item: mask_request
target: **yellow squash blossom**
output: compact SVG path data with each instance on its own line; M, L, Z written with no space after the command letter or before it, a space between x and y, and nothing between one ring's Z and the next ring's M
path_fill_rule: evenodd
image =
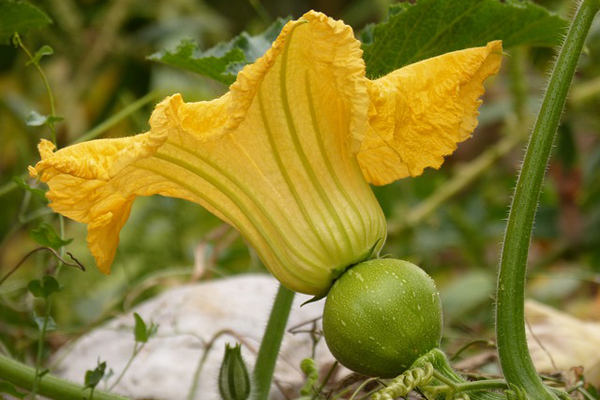
M333 280L347 268L378 253L386 237L385 218L368 184L382 185L407 176L420 175L425 167L438 168L459 142L468 138L474 128L484 80L498 70L501 57L501 42L491 42L486 46L451 53L405 67L377 80L366 79L361 48L350 27L312 10L299 20L288 22L266 55L244 68L226 95L209 102L185 103L178 93L158 103L150 119L150 132L126 138L97 140L68 147L56 152L52 143L44 140L38 145L42 159L29 173L50 185L47 196L54 210L74 220L88 224L88 244L100 270L108 274L116 251L120 230L127 220L135 197L157 194L194 201L238 229L258 253L267 268L289 289L309 294L325 295Z

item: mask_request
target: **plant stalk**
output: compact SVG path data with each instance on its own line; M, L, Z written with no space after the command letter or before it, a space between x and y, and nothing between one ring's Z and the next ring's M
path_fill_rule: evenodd
M40 381L42 377L41 372L43 353L44 346L52 305L53 299L51 295L45 299L45 313L42 327L39 334L39 338L36 359L35 370L35 374L36 378L34 379L33 386L31 394L33 399L35 399L38 392Z
M88 397L85 389L81 386L56 377L49 374L45 374L39 379L38 390L38 394L51 399L62 400L81 400ZM0 380L4 380L18 387L28 390L32 390L36 379L36 373L35 369L0 354ZM129 400L128 398L98 390L94 390L93 397L94 400Z
M50 105L50 117L56 117L56 113L54 99L49 83L38 61L36 61L34 57L28 49L21 40L19 35L15 33L14 39L15 43L25 52L31 62L34 66L38 72L44 84L49 99ZM55 121L49 121L48 124L51 134L52 141L56 146L57 141L55 125Z
M527 261L532 229L538 200L547 164L568 91L588 32L594 17L600 8L600 0L582 0L574 17L554 67L542 105L532 132L523 164L518 179L506 229L500 264L497 289L496 328L498 351L503 372L508 383L523 389L531 400L557 399L556 395L550 391L537 374L529 353L526 340L524 310L524 297Z
M296 293L280 285L275 299L264 335L262 339L253 372L253 377L252 400L268 400L274 370L285 329L295 294Z

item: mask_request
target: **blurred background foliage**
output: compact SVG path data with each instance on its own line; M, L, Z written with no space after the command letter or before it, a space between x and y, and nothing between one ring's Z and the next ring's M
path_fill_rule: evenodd
M167 94L182 92L187 101L211 99L227 91L226 85L148 60L148 56L164 48L173 48L181 39L192 37L204 50L241 32L260 33L277 17L298 16L312 8L344 20L359 32L367 23L384 20L390 0L204 0L141 1L137 0L42 0L30 2L47 12L54 24L23 37L24 44L33 52L47 43L55 52L40 61L52 88L58 113L65 119L56 125L59 148L84 138L126 136L145 131L152 106ZM389 220L389 235L383 252L417 263L434 277L443 295L447 338L458 345L472 339L493 338L493 297L496 269L507 212L527 133L540 101L553 52L549 49L511 48L500 75L489 82L476 134L446 161L441 171L429 170L420 177L374 189ZM47 335L47 353L115 314L171 286L236 273L264 271L259 261L238 234L195 204L156 196L138 199L123 232L112 276L100 275L85 244L85 226L64 220L65 237L74 239L66 248L86 267L86 271L63 267L59 280L63 290L54 297L53 317L59 329ZM563 119L538 211L530 263L529 295L585 318L600 316L600 102L600 25L597 20L588 41ZM33 109L43 115L49 112L48 98L41 79L20 48L0 45L0 277L6 274L37 246L29 232L48 222L59 232L60 219L47 208L45 202L13 183L16 176L28 180L27 167L40 159L35 148L40 138L49 138L48 127L27 126L26 118ZM28 257L16 273L0 286L0 351L30 361L34 356L38 331L32 316L38 305L27 291L28 282L53 269L57 261L45 252ZM575 1L549 0L540 3L567 18Z

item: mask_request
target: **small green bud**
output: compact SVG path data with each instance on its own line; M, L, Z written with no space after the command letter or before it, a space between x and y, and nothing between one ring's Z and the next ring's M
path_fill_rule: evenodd
M250 378L245 364L241 354L241 346L237 344L233 347L226 343L225 353L219 374L219 389L222 399L227 400L247 400L250 394Z
M316 367L315 362L312 358L306 358L302 360L300 367L303 373L306 375L307 379L306 383L300 391L301 396L307 396L315 394L315 390L314 388L317 383L319 375Z

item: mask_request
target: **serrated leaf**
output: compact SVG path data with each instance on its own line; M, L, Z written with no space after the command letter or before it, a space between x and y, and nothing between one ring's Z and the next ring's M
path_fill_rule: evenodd
M13 385L9 383L4 381L0 381L0 394L3 393L19 399L23 399L28 394L26 393L22 393L17 390Z
M0 1L0 44L9 44L12 36L16 33L23 34L32 29L39 29L51 23L51 19L40 9L28 3L19 1Z
M368 77L378 77L409 64L456 50L485 45L489 41L502 40L505 48L520 45L543 46L554 46L559 44L568 23L555 14L527 0L507 0L503 2L496 0L418 0L416 4L400 3L390 6L390 15L387 21L368 27L362 35L364 56Z
M236 79L233 75L227 71L227 66L232 63L244 61L244 57L243 52L239 49L234 48L219 56L213 56L200 52L197 44L193 40L187 39L183 39L178 45L174 51L163 50L150 56L149 59L206 76L212 79L228 85L232 83Z
M185 39L181 41L175 50L162 50L148 57L149 59L199 74L228 85L234 82L239 71L247 64L253 62L268 50L289 18L285 19L278 18L269 28L259 35L252 36L244 32L229 42L220 44L206 51L201 51L198 46L193 40Z
M48 45L44 45L34 54L33 58L26 63L26 66L31 64L35 64L37 65L43 56L53 54L53 48Z
M148 331L145 323L138 313L134 313L135 325L134 329L135 341L137 342L146 343L148 340Z
M93 370L87 370L85 376L84 388L95 388L100 381L101 381L105 374L106 366L106 362L98 363L98 366Z
M13 177L13 182L14 182L21 188L29 192L42 199L46 202L48 202L47 198L45 196L45 191L41 189L35 188L32 187L28 185L24 179L20 177Z
M52 226L46 223L41 223L37 228L30 231L30 237L34 240L39 244L43 246L50 247L56 250L71 243L73 239L63 240L54 229Z
M46 331L53 331L58 329L57 325L51 316L47 316L48 320L46 327ZM43 329L44 321L45 318L40 316L34 315L34 320L37 325L39 330L41 331ZM43 374L47 373L47 371L46 372L42 372Z
M31 111L28 116L27 116L25 121L27 126L41 126L47 123L48 117L49 116L39 114L35 111Z

